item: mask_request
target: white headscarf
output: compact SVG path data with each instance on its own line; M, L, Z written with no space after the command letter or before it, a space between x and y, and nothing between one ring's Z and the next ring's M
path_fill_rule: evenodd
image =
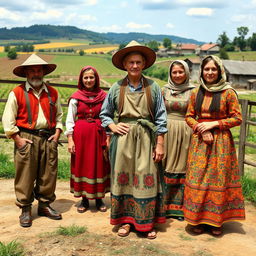
M189 82L190 74L188 65L185 61L181 60L176 60L172 62L171 62L169 67L168 80L168 84L164 85L166 86L163 86L171 90L171 94L179 94L189 89L195 88L195 86ZM176 64L181 64L184 68L186 76L186 80L181 84L175 84L172 80L171 76L172 66Z

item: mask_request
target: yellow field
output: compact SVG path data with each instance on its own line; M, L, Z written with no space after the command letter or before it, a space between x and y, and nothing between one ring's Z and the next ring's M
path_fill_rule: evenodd
M71 47L80 45L82 44L76 43L71 43L59 42L56 42L52 43L40 44L36 44L34 45L35 49L36 50L43 49L58 48Z
M84 49L84 52L87 53L96 53L94 52L98 53L101 52L106 53L113 50L117 50L119 48L116 46L110 46L108 47L102 47L96 48Z
M2 46L0 46L0 52L4 52L4 47Z

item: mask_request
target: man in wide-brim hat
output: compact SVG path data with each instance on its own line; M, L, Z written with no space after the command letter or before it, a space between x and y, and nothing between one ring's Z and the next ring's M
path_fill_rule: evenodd
M20 77L25 77L26 81L12 90L9 95L4 111L2 120L5 133L8 138L12 138L15 143L15 149L14 156L16 172L15 177L15 183L16 205L23 210L19 218L21 227L30 227L32 223L31 208L34 197L38 200L38 215L48 217L52 219L61 219L62 215L49 206L56 199L55 192L57 173L57 165L58 153L57 149L59 137L62 130L62 124L61 120L63 115L57 90L46 84L43 80L44 76L55 70L56 64L49 64L33 53L27 60L13 70L14 74Z
M156 230L153 228L155 223L165 223L165 214L161 187L159 183L158 164L162 159L164 154L164 133L166 133L166 112L160 88L154 81L144 77L141 72L152 65L156 58L155 52L151 49L145 46L141 45L135 41L131 41L126 47L120 50L113 55L112 59L113 65L120 69L127 71L127 76L123 79L115 83L110 89L107 97L103 105L100 116L103 127L108 127L113 133L111 140L110 155L112 175L111 186L111 224L120 226L118 231L118 235L123 237L128 235L132 225L137 231L144 232L149 239L156 238ZM115 113L118 113L118 121L114 122Z

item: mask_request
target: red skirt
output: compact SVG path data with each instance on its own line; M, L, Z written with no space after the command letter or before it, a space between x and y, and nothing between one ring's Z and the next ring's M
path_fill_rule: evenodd
M71 155L71 176L70 183L71 191L75 197L85 197L89 199L95 199L104 197L106 192L109 192L110 188L110 166L109 161L104 158L103 151L105 147L105 137L106 139L105 131L101 128L99 119L94 122L88 122L87 120L83 120L79 119L76 122L73 135L75 146L76 153Z

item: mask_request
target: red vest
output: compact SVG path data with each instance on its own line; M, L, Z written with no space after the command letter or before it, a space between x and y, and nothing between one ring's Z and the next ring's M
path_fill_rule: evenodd
M47 92L44 89L42 92L39 99L33 94L32 89L28 90L28 95L30 104L32 121L32 124L29 124L28 119L28 111L26 103L25 92L24 93L25 84L23 84L13 89L13 91L15 95L17 100L18 108L16 120L16 124L17 126L29 129L34 129L38 116L39 108L39 104L40 104L48 124L48 128L51 129L51 128L55 128L56 124L56 112L57 114L56 102L58 97L58 93L57 92L53 87L49 86L47 86L47 88L50 93L50 95L52 103L52 122L50 122L50 104Z

